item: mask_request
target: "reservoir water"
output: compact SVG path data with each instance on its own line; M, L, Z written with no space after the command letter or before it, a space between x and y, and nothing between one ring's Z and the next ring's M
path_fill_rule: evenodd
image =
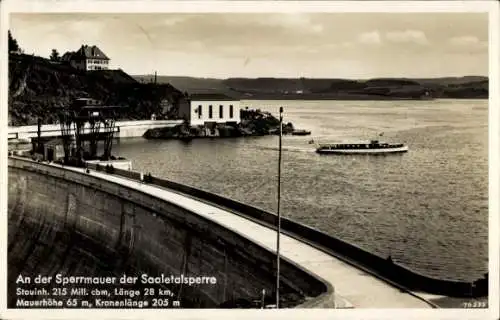
M284 121L293 123L297 128L311 130L311 136L284 136L283 143L282 184L282 215L306 224L354 244L383 257L391 256L393 260L421 273L439 278L470 281L482 277L488 267L488 100L438 100L433 101L242 101L242 107L259 108L277 115L280 106L284 107ZM278 155L278 136L245 138L193 140L189 143L173 140L122 139L114 148L114 153L132 160L134 169L210 191L272 212L276 211ZM404 154L379 156L353 155L317 155L313 144L307 143L312 139L320 143L369 139L376 138L389 142L403 142L408 144L409 152Z

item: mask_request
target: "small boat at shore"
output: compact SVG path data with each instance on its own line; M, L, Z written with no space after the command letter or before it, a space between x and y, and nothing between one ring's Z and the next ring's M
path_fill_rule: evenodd
M400 143L396 144L383 143L376 140L372 140L368 143L349 143L327 144L321 145L317 148L316 152L320 154L375 154L398 153L408 152L408 146Z
M295 130L290 133L293 135L301 136L310 135L311 133L311 131L303 130Z

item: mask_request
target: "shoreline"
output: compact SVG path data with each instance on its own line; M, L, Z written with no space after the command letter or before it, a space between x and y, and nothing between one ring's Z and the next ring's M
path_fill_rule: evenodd
M436 98L432 99L402 98L395 98L391 97L375 99L371 97L370 98L356 97L349 98L319 97L313 97L309 96L307 97L241 97L242 101L248 100L249 101L264 101L268 100L279 101L420 101L425 102L429 101L446 100L488 100L490 97L464 98Z

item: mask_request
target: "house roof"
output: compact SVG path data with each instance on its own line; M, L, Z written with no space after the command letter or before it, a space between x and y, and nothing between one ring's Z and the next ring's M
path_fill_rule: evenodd
M193 94L189 94L189 99L192 101L239 101L239 99L233 98L226 95L222 93L191 93Z
M82 45L81 48L74 53L73 58L97 59L106 60L110 60L103 52L103 51L96 46L94 45L95 46Z

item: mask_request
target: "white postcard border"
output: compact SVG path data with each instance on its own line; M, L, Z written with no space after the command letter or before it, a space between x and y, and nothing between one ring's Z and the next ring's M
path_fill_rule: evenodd
M0 169L0 211L4 220L0 224L0 260L3 264L0 268L0 319L86 319L90 318L115 319L153 319L166 317L173 319L225 318L252 319L256 317L278 319L303 318L324 319L499 319L499 231L500 223L498 198L500 194L499 182L500 178L498 164L500 163L499 150L500 127L499 96L499 7L496 1L256 1L64 1L32 1L8 0L0 2L1 14L1 26L0 79ZM248 310L188 310L76 310L72 309L54 310L28 310L6 309L7 257L7 132L8 78L7 31L9 23L9 13L16 12L36 13L63 12L109 13L212 12L306 12L489 12L489 192L489 309L434 309L430 310L414 309L356 309L352 310L318 309Z

